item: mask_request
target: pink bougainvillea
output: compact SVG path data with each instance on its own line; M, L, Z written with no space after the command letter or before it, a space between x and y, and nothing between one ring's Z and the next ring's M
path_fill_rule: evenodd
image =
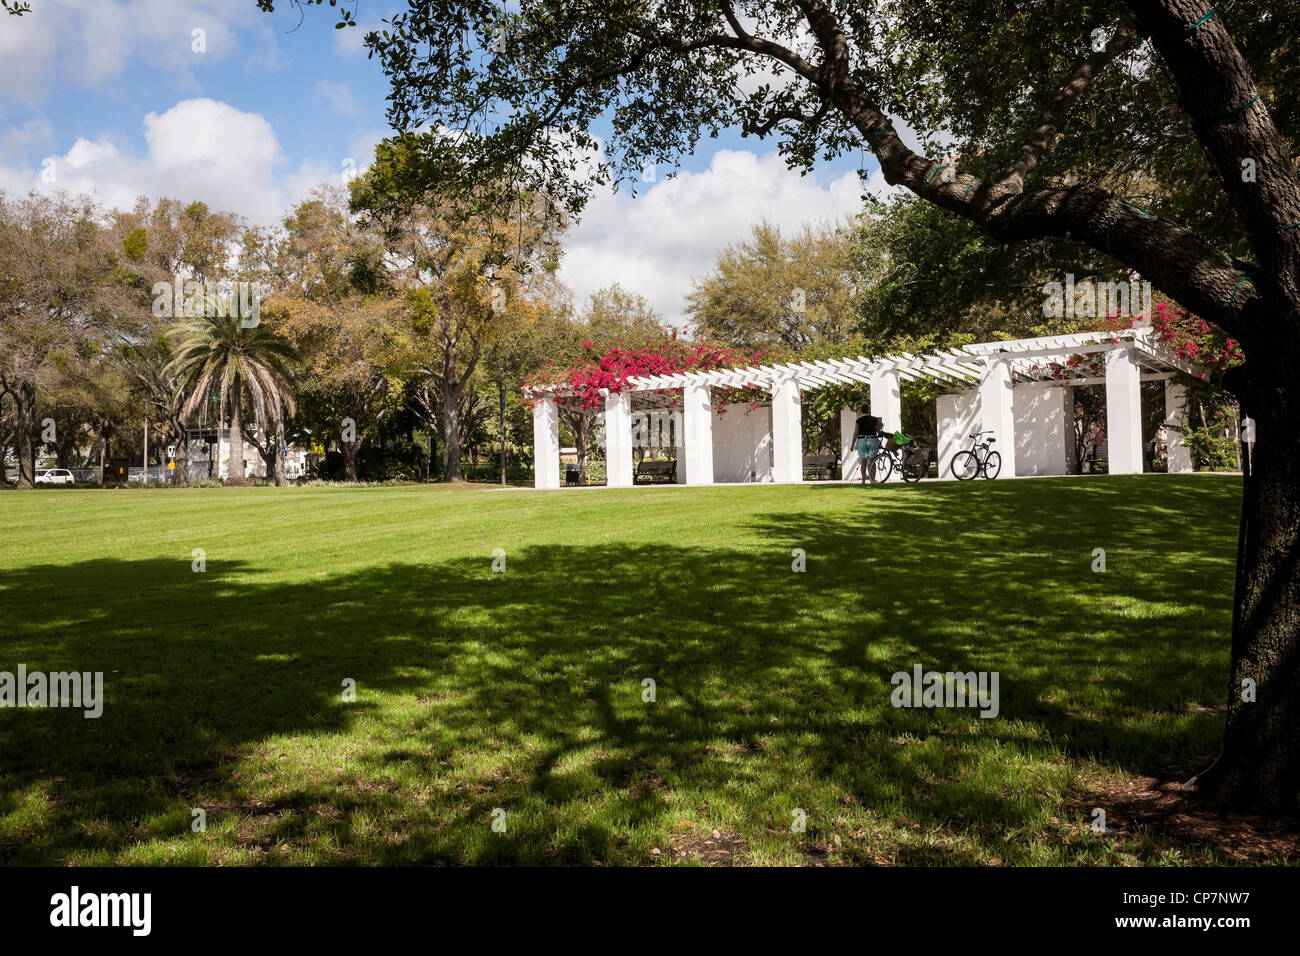
M653 346L629 348L621 345L602 350L589 340L582 344L587 358L570 368L561 370L550 364L531 377L526 384L527 388L558 387L573 393L568 400L578 400L584 409L597 408L603 403L603 392L618 393L626 389L630 379L687 372L702 372L757 364L769 358L765 353L744 354L706 341L691 341L679 338L675 332ZM734 396L745 391L744 387L727 390Z
M1244 359L1239 343L1216 326L1173 303L1161 302L1154 305L1149 317L1152 328L1171 348L1178 357L1195 362L1208 369L1219 371L1241 363ZM1113 315L1106 318L1103 330L1118 330L1132 327L1138 319Z

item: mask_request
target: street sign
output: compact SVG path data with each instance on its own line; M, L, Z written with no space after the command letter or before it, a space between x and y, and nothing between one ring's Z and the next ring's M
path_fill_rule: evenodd
M168 446L167 451L167 457L172 460L176 454L176 446Z
M175 468L175 462L173 461L169 461L167 466L169 470L174 470Z

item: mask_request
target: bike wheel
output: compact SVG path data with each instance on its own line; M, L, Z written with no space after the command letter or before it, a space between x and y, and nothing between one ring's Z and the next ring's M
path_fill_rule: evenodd
M923 464L919 456L912 456L900 465L900 472L902 479L906 482L918 482L923 476L925 465L928 465L928 458Z
M872 458L868 464L868 477L870 482L874 484L883 483L888 480L893 468L893 459L888 453L881 453Z
M1001 458L998 452L992 450L989 454L985 462L983 472L985 479L993 479L997 478L1000 472L1001 464Z
M950 474L959 481L968 481L976 477L980 472L979 462L973 451L966 450L954 456L950 464Z

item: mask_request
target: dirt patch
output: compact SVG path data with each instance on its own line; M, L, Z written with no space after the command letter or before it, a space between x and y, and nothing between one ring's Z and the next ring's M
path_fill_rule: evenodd
M1193 787L1152 777L1100 778L1091 781L1088 790L1067 804L1090 816L1093 807L1104 808L1108 829L1130 834L1144 831L1160 844L1177 848L1214 850L1231 862L1251 864L1282 860L1300 863L1300 825L1259 815L1228 812L1208 805Z
M673 836L669 850L670 857L668 862L676 863L694 861L707 866L726 866L743 865L747 844L739 837L714 829L697 831L679 832Z

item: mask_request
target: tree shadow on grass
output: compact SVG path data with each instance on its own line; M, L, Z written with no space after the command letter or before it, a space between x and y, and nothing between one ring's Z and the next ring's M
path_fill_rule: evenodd
M832 523L815 510L769 513L750 525L763 544L741 550L660 545L524 547L510 552L505 574L492 573L490 557L390 565L293 581L259 568L210 560L203 575L178 560L94 560L0 574L0 609L10 628L0 668L104 671L107 702L98 721L69 710L0 711L0 822L0 861L53 862L82 851L118 855L134 844L184 835L192 805L239 817L232 845L316 847L325 862L570 862L638 860L644 842L676 825L683 806L727 817L746 840L787 830L794 807L810 810L810 833L834 816L853 822L898 813L932 828L972 826L991 835L1017 825L1048 797L1032 790L1047 766L1094 757L1129 772L1155 775L1207 759L1217 742L1219 719L1184 712L1225 686L1232 541L1223 519L1192 521L1207 497L1178 487L1146 506L1099 482L1095 494L1062 496L1041 482L1042 493L999 485L861 489L862 501ZM1000 672L1000 716L982 721L973 710L909 710L890 706L891 674L924 670ZM1039 767L1023 778L995 766L1019 761ZM1107 572L1090 570L1096 548L1107 548ZM507 835L489 828L496 809L506 810ZM356 680L357 700L340 700L343 679ZM807 571L792 571L793 549L805 549Z

